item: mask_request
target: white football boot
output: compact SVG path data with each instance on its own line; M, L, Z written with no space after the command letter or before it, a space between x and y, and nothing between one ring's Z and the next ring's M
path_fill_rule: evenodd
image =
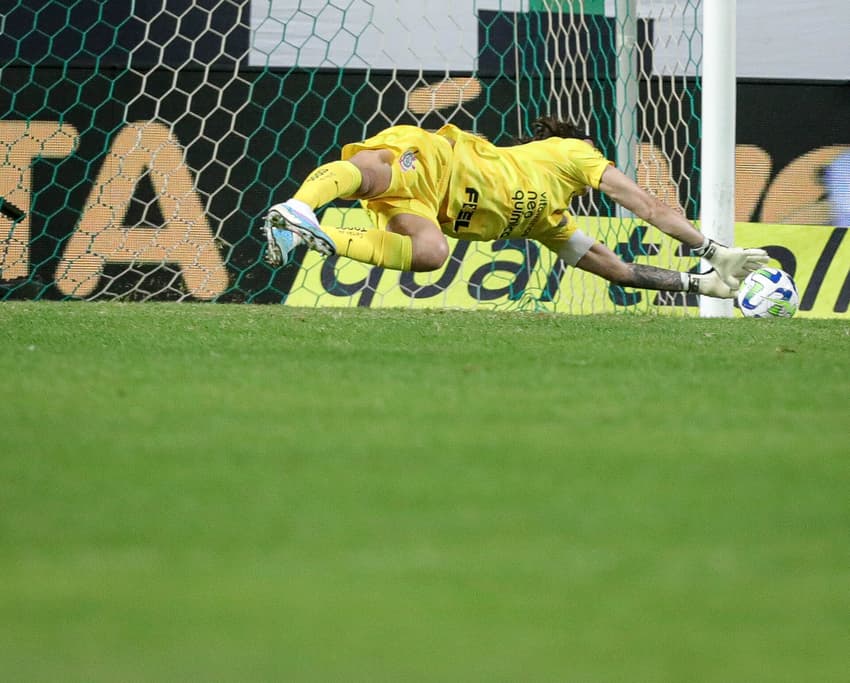
M261 229L266 238L267 244L265 259L272 266L285 266L291 262L294 250L302 243L327 256L333 255L337 252L333 241L321 228L312 210L305 203L290 199L285 202L272 206L265 217Z

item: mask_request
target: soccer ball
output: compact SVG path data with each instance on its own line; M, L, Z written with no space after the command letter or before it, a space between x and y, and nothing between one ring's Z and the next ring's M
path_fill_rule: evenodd
M799 296L794 282L790 275L779 269L766 267L750 273L741 284L737 297L738 304L743 315L747 317L791 317L797 312L799 301Z

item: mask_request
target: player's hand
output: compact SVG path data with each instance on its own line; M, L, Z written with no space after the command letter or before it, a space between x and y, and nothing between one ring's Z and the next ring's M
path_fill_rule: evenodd
M770 259L767 252L762 249L751 248L745 249L736 247L730 248L710 240L702 255L714 268L722 280L730 287L737 287L748 274L766 265Z
M724 299L734 298L737 294L740 283L739 279L731 278L727 281L721 279L717 270L713 269L704 274L691 274L691 286L690 290L699 294Z

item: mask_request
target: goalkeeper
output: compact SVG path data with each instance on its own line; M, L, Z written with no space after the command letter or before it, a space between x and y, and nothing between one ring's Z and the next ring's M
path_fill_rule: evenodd
M310 174L292 198L269 209L262 228L267 241L266 260L276 267L290 263L293 251L302 243L326 255L338 254L369 264L397 270L429 271L441 268L450 255L446 235L465 240L534 239L552 250L569 265L596 274L615 284L644 289L693 292L719 298L733 298L742 279L769 261L765 250L725 247L705 237L678 211L661 202L622 173L595 148L590 135L572 124L545 116L532 123L533 136L513 146L498 146L449 124L432 133L413 126L393 126L364 141L343 146L341 160L324 164ZM693 274L624 261L606 246L580 231L568 208L574 196L585 193L589 187L599 190L626 209L691 248L693 253L708 260L714 268L703 274ZM373 221L373 229L320 226L314 211L338 198L359 200Z

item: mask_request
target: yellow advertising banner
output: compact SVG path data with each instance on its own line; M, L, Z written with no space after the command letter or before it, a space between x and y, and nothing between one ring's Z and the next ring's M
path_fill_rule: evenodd
M698 316L698 298L680 293L661 293L615 287L598 277L564 265L547 249L532 241L463 242L449 239L451 255L445 267L432 273L399 273L336 257L325 259L313 252L307 253L285 303L294 306L360 306L416 308L438 307L462 309L533 310L578 314L634 311ZM850 299L850 241L846 238L847 228L743 223L736 224L736 245L765 248L771 256L771 264L788 272L796 281L800 297L799 317L846 317ZM616 251L624 260L684 271L695 270L700 264L681 245L654 228L632 219L604 218L579 218L580 227ZM326 225L368 226L368 218L361 209L328 209L321 220Z

